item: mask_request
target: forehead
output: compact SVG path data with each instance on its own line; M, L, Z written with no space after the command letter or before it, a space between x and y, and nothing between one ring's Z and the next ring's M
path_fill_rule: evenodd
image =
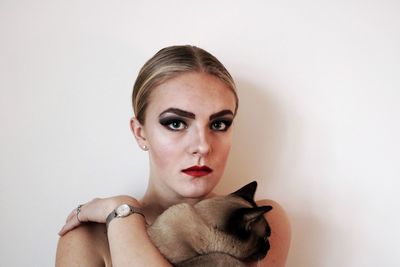
M189 72L170 79L156 87L152 92L149 99L148 112L160 112L168 108L173 107L178 108L195 113L195 114L205 112L210 113L214 113L224 109L235 110L235 96L229 87L215 76L205 73Z

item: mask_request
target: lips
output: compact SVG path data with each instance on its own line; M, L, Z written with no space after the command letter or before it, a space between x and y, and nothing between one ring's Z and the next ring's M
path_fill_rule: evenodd
M192 167L182 170L182 172L190 176L195 177L199 177L207 175L213 171L212 169L206 166L192 166Z

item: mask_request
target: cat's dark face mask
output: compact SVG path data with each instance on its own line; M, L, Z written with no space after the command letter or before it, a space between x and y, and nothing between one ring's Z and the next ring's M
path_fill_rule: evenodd
M247 261L256 261L264 258L267 254L270 248L269 238L271 234L271 229L264 216L265 213L272 210L272 206L257 206L254 200L255 190L256 192L257 182L252 182L232 194L245 200L252 206L238 209L232 212L226 226L226 230L236 237L245 242L249 243L253 249L244 260Z
M268 239L271 235L271 231L270 227L268 223L264 218L264 214L273 208L270 206L262 206L258 207L256 206L252 208L242 208L234 211L231 215L226 226L226 231L229 232L237 238L244 242L248 243L250 247L254 248L249 252L249 256L242 260L249 261L256 261L264 258L267 254L270 248L270 244Z

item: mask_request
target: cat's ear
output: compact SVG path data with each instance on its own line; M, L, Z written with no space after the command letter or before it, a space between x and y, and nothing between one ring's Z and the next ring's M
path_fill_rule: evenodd
M268 224L263 217L264 214L272 209L272 206L259 206L261 207L247 208L241 208L235 211L230 218L227 224L226 231L232 233L236 236L241 239L245 239L249 237L250 233L255 225L258 225L258 222L260 222L262 227L264 221L266 225L266 230L270 232Z
M244 186L238 190L232 193L232 195L235 195L243 198L247 200L253 200L257 186L257 182L255 181L252 182Z
M265 213L271 210L272 210L272 206L268 206L263 206L252 208L246 209L245 211L244 218L247 223L251 223L257 219Z

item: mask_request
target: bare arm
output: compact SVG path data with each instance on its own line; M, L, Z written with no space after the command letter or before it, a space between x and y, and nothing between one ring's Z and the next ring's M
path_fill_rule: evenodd
M144 218L140 215L134 214L122 219L114 219L110 224L108 230L108 236L113 267L150 266L171 266L152 243L147 233ZM138 206L138 203L131 203L132 206Z
M145 220L141 215L133 214L127 217L115 219L110 223L108 232L105 227L105 219L110 212L116 207L123 203L129 204L133 206L140 207L140 203L135 199L127 196L121 196L117 197L104 199L96 199L84 205L78 218L85 223L80 223L77 218L75 209L69 216L66 223L60 233L61 236L58 245L56 259L56 267L93 266L111 266L111 261L113 267L137 266L171 266L164 258L152 243L148 236L146 231ZM88 222L97 222L95 223L86 223Z
M69 266L73 267L80 266L94 267L101 266L111 266L111 260L108 245L107 234L106 236L105 225L93 223L87 223L80 226L60 237L58 244L56 256L56 267L60 267Z

